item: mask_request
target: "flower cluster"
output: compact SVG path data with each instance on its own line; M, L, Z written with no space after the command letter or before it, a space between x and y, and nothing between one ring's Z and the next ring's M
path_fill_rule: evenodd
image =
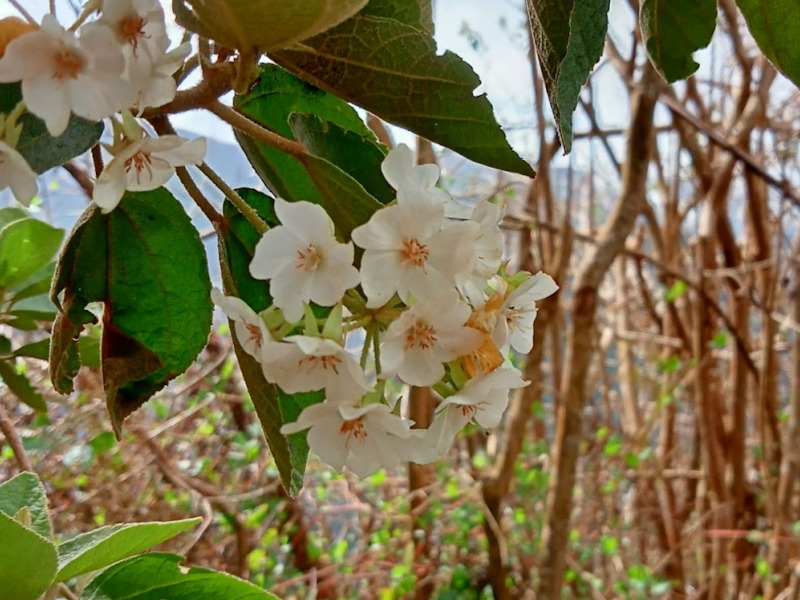
M258 315L239 299L213 291L213 299L234 323L234 333L241 346L261 364L265 378L288 394L324 390L325 401L306 408L295 422L284 425L281 432L291 434L308 429L308 442L321 458L339 470L346 466L360 476L406 461L432 463L448 449L458 432L471 421L487 429L498 425L508 404L510 391L529 384L508 360L510 347L522 354L531 350L537 301L554 293L558 287L547 274L507 276L503 267L502 208L482 200L460 221L447 215L463 213L447 193L436 187L440 170L434 165L415 166L410 149L402 144L388 154L382 166L385 178L397 191L397 201L376 211L368 222L354 229L347 244L337 240L333 222L322 207L311 203L275 201L275 212L281 224L266 232L257 245L249 271L256 278L268 280L275 305ZM431 387L441 399L429 428L412 430L413 422L402 416L402 404L390 399L386 382L395 378L406 385ZM348 350L349 345L360 338L363 342L360 362ZM360 249L360 269L354 266L355 247Z
M171 50L160 0L90 0L74 25L67 29L51 14L45 14L39 27L13 28L19 35L9 42L0 61L0 82L21 82L22 96L21 109L5 117L6 127L0 133L0 189L10 187L19 202L27 204L36 192L36 175L15 148L20 134L11 132L24 109L41 119L52 137L57 138L65 132L72 114L95 122L112 117L114 140L106 148L114 158L98 179L93 199L107 212L117 205L125 190L143 191L158 188L172 175L175 166L200 163L205 153L205 140L187 142L176 136L150 137L131 115L150 107L159 107L173 100L177 86L174 74L191 51L188 42ZM1 167L7 164L19 165L12 175Z

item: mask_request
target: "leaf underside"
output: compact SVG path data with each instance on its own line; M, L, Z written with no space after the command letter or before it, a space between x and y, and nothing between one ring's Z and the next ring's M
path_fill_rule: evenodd
M373 6L374 0L362 12L327 32L285 49L270 53L270 58L304 79L393 123L449 148L474 161L500 169L532 176L534 171L511 148L494 116L492 107L485 95L473 94L480 80L468 64L451 52L437 55L436 44L429 32L386 15L400 16L391 6ZM387 5L386 0L378 0L378 5Z
M564 151L569 153L572 143L572 116L577 106L581 88L586 82L594 66L602 55L608 20L609 0L527 0L528 13L535 46L543 78Z

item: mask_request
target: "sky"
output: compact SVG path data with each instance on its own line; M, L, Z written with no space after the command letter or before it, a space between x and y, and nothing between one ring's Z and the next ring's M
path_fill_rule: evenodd
M529 160L535 160L538 151L530 67L527 50L527 23L523 0L435 0L436 37L439 51L451 50L463 58L478 74L482 81L475 93L486 93L513 148ZM592 83L598 123L605 128L622 128L627 124L629 112L627 89L612 67L599 67L593 76ZM210 114L195 111L173 117L174 124L179 129L233 143L234 137L229 127ZM611 34L622 49L628 44L635 24L625 0L612 0L609 16ZM555 164L564 166L570 162L578 168L587 168L590 159L587 147L578 145L570 157L558 157ZM19 0L37 20L48 10L48 0ZM574 115L574 131L588 130L588 122L580 107ZM68 23L72 14L68 0L57 0L58 15ZM701 64L701 72L708 69L714 55L707 50L697 53L695 57ZM0 0L0 17L15 13L8 0ZM395 129L395 140L413 143L413 135ZM623 137L619 136L611 142L619 156L622 151ZM170 0L161 0L169 20L171 17ZM616 174L608 163L608 177L616 180ZM669 121L666 111L662 109L658 120ZM174 41L180 34L177 27L172 32ZM549 105L544 110L549 114Z
M499 121L506 127L509 140L516 149L529 155L535 150L530 147L531 134L530 129L534 117L530 66L527 55L527 37L523 2L516 0L496 0L490 3L483 0L436 0L436 39L440 51L451 50L467 61L479 75L483 83L477 91L486 93L493 105ZM227 141L234 140L229 128L209 115L199 119L197 114L179 116L174 120L177 127ZM26 9L38 20L48 9L48 0L20 0ZM64 22L69 22L72 14L67 1L57 0L58 13ZM0 18L16 13L7 0L0 0ZM161 0L170 16L169 1ZM412 137L397 132L401 141Z

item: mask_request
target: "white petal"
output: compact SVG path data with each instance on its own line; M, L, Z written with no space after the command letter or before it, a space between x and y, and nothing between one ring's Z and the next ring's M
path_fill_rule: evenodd
M322 460L338 471L342 470L347 459L348 451L344 437L339 434L339 429L330 429L319 426L311 429L307 437L308 444L317 454Z
M361 270L361 284L368 299L367 308L379 308L388 302L397 290L397 285L401 277L397 254L390 251L366 251L362 257Z
M205 156L207 148L207 143L205 138L196 138L188 141L178 136L163 136L148 141L144 149L151 152L154 155L164 160L174 167L200 164L203 160ZM165 144L165 138L176 138L169 140L169 144Z
M402 237L397 230L399 210L398 206L390 206L376 211L367 223L355 228L351 234L351 238L358 247L367 250L396 250L402 241Z
M470 264L473 254L473 248L481 229L475 222L462 222L447 226L431 238L428 245L430 249L430 263L443 273L449 276L454 276L465 271Z
M430 352L414 348L405 353L403 364L398 373L401 380L411 385L420 386L432 386L441 379L445 372L443 364L437 361Z
M58 39L40 30L29 32L11 41L6 48L5 54L0 61L0 82L11 82L23 80L23 78L42 73L50 74L53 54L58 51L59 47Z
M311 280L300 272L293 269L286 269L270 280L270 291L275 305L281 309L289 322L297 322L303 317L305 303L309 301Z
M70 102L65 86L55 83L48 72L36 77L27 78L22 81L22 93L28 110L43 120L51 136L58 137L65 131L70 117Z
M12 148L0 139L0 189L9 187L17 200L23 204L28 205L37 192L36 174L16 149Z
M330 218L322 207L305 201L293 202L288 202L278 197L275 201L275 211L280 223L301 240L307 243L314 243L327 237L331 237L333 233L333 224Z
M538 272L537 274L527 279L521 284L509 295L508 304L513 306L516 301L521 298L525 298L525 301L537 301L545 298L556 292L559 288L553 279L548 275L542 272Z
M496 399L492 402L483 404L480 409L476 413L474 418L477 424L486 429L492 429L498 426L507 407L509 402L509 390L502 395L502 399Z
M402 142L389 152L382 163L381 168L383 174L388 183L395 189L403 187L406 182L408 174L414 165L413 153L409 147Z
M267 231L256 245L253 259L250 265L250 274L257 279L269 279L275 276L288 265L297 261L298 247L297 239L286 227L278 226Z

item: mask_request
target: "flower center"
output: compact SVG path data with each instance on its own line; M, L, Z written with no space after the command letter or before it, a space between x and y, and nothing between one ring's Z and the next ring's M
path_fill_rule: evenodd
M261 348L262 344L262 336L260 328L254 324L246 324L246 328L249 333L249 340L255 344L257 348Z
M415 238L403 240L402 247L402 257L401 262L405 265L409 265L417 267L424 267L430 253L428 247Z
M323 257L322 253L312 244L310 244L303 249L297 251L297 268L305 272L316 270L319 266Z
M417 320L407 333L404 347L406 351L415 347L423 349L427 349L433 346L437 341L436 330L430 325L422 320Z
M144 30L146 22L142 17L137 14L132 14L123 19L118 25L117 32L119 39L124 43L131 45L135 54L138 48L139 40L146 37Z
M69 79L74 79L84 70L86 63L84 56L76 50L64 47L54 55L52 77L57 80L62 81Z
M125 162L125 169L128 174L131 170L135 170L137 183L141 182L142 175L143 171L147 173L147 178L152 180L153 170L152 163L153 161L151 155L146 152L140 151Z
M300 360L299 364L300 366L309 365L309 371L311 371L321 367L324 371L330 369L337 375L339 374L339 365L343 362L337 355L326 355L324 356L307 356Z
M509 310L506 315L507 324L510 330L513 331L524 328L525 318L525 314L534 313L534 319L538 309L534 307L535 308L514 308Z
M477 412L477 407L473 405L462 405L460 408L463 416L471 419L473 415Z
M363 416L356 419L344 421L340 429L340 435L345 435L347 438L345 443L349 445L352 439L359 441L364 439L368 436L364 426L364 416Z

